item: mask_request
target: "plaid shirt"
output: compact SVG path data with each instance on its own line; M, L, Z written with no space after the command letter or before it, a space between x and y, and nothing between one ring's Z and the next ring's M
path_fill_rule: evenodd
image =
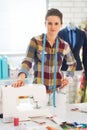
M29 44L27 51L26 57L23 61L22 63L22 67L19 74L22 72L23 72L27 75L29 71L32 67L32 63L34 62L33 68L34 70L34 79L35 77L34 83L35 83L41 84L42 82L42 74L41 76L42 72L41 73L42 69L42 57L43 41L43 33L42 35L35 37L32 38ZM56 81L56 86L57 88L61 86L61 81L63 74L61 71L62 62L65 57L68 65L67 75L72 75L74 73L76 66L76 62L71 51L69 46L68 43L67 43L58 37L58 40L59 42L57 56L58 54L57 64ZM54 64L56 43L51 47L48 41L46 40L45 50L44 55L45 55L44 68L44 85L45 85L48 92L53 89L54 83Z

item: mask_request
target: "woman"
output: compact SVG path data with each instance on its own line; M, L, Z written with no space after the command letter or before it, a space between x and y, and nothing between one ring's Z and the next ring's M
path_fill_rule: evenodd
M57 35L62 25L62 13L58 10L53 8L48 10L46 15L45 18L45 24L47 33L46 34L42 34L36 37L34 37L31 39L28 47L26 56L22 63L22 66L18 76L19 77L17 82L16 82L12 85L15 87L23 86L24 85L24 81L27 76L29 71L32 67L32 63L34 62L34 83L40 84L41 83L45 85L46 87L47 93L51 93L54 92L54 98L55 96L55 91L58 90L66 85L67 85L68 82L67 77L65 80L61 71L61 68L64 57L66 57L66 60L69 67L68 68L66 75L72 77L74 73L74 71L76 67L76 62L71 51L69 46L68 43L67 43L58 37L58 35ZM54 107L55 105L55 100L54 102Z

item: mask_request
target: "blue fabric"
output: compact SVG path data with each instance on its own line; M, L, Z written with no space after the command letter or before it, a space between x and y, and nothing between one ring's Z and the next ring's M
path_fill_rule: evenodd
M67 29L69 32L69 39L72 47L74 47L76 43L76 28L72 29L71 30L68 26Z
M28 76L28 71L25 69L20 69L19 73L17 74L20 75L20 73L25 73L26 77Z
M44 84L44 59L45 61L44 55L45 49L46 39L46 35L44 34L43 40L43 44L42 57L42 84Z

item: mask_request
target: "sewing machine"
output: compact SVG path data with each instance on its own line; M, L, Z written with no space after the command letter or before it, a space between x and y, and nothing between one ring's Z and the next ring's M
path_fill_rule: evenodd
M48 110L46 106L46 89L44 85L40 84L28 84L22 87L15 88L11 86L4 87L4 85L1 90L2 100L2 108L3 118L3 122L12 122L14 117L18 117L20 121L27 120L31 117L35 117L44 116L46 113L47 115Z

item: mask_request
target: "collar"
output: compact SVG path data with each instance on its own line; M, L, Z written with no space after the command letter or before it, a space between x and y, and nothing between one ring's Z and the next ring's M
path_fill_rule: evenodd
M76 31L76 27L70 28L70 26L68 26L66 27L68 31L72 30Z

